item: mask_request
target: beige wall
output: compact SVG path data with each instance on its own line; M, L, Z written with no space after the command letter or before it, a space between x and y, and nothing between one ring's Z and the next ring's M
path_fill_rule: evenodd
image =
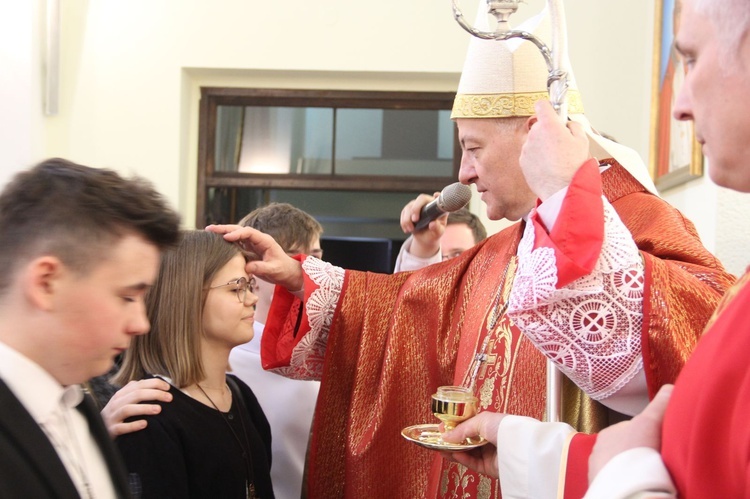
M59 116L40 116L40 21L44 0L1 1L15 6L0 27L21 25L20 44L1 43L22 53L0 53L3 72L14 67L14 84L0 83L3 105L11 107L0 116L0 127L7 153L0 174L16 170L46 156L63 156L79 162L137 173L151 179L182 213L187 226L194 220L198 90L201 85L221 85L263 87L455 91L469 37L453 21L448 0L382 0L362 3L351 0L287 1L231 0L62 0L62 72ZM573 0L566 2L571 58L587 112L593 125L631 146L648 159L653 7L651 1L609 2L598 0ZM728 257L733 271L741 269L745 260L730 249L747 241L717 237L719 227L727 218L717 190L705 177L664 195L695 218L707 246ZM542 0L529 0L518 17L536 13ZM733 212L750 213L743 197L738 196L731 205ZM469 19L475 18L475 1L459 2ZM481 212L480 203L474 199L473 210Z
M37 0L26 2L15 2L11 0L0 0L0 73L0 149L2 156L0 163L0 185L4 185L13 173L34 163L43 153L43 129L41 71L39 54L41 50L40 29L41 20Z
M138 0L125 2L97 1L67 1L63 12L64 48L62 94L63 109L58 119L48 121L46 155L62 155L87 164L106 165L147 175L179 208L191 224L194 214L198 88L202 85L231 85L251 87L454 90L466 40L454 25L447 5L437 10L432 1L388 1L369 3L370 12L365 11L363 3L348 0L267 2L240 0Z

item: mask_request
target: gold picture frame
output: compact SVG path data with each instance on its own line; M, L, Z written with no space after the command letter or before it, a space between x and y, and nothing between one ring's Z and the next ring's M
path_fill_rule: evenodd
M652 71L650 164L650 173L658 189L663 190L671 188L703 175L703 156L700 144L696 141L692 121L677 121L672 116L674 102L685 75L682 61L677 57L673 47L674 36L679 17L679 0L655 0L655 7L653 64Z

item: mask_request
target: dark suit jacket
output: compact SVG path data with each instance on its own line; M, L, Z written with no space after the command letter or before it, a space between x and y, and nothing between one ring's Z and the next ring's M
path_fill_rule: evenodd
M79 494L52 444L42 430L4 382L0 379L0 498L7 499L23 498L46 499L79 499ZM110 472L117 496L121 498L130 498L124 465L108 434L94 403L90 396L86 395L78 408L87 419L90 431L100 448Z

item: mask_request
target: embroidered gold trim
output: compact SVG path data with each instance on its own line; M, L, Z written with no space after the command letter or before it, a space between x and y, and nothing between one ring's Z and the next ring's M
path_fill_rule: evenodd
M512 285L518 265L518 259L516 255L512 255L509 259L506 265L499 283L499 288L495 297L486 316L486 334L480 349L477 350L469 369L465 374L461 386L466 386L473 391L475 388L476 379L483 364L487 359L487 347L493 338L498 341L503 340L507 342L509 348L512 343L511 335L509 324L499 326L498 321L504 316L508 306L509 298ZM495 330L496 326L498 326L498 334Z
M547 92L528 92L530 93L480 94L457 94L452 108L451 119L462 118L498 118L534 115L534 105L537 101L549 99ZM583 106L580 93L575 90L569 90L566 96L569 114L583 114Z

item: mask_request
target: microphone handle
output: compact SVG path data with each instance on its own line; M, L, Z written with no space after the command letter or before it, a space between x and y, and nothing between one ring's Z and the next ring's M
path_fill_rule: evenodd
M415 226L415 231L421 230L427 227L429 223L447 212L441 209L439 205L440 196L423 207L420 213L420 217Z

